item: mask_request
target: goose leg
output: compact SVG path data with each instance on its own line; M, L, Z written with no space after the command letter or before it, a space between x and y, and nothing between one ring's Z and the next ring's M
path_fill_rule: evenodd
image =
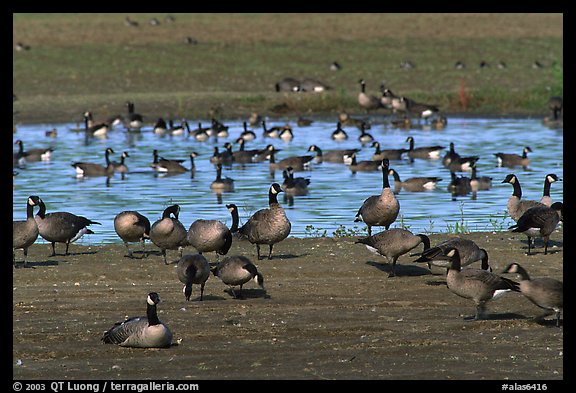
M129 248L128 243L126 242L124 242L126 249L127 247L128 253L127 257L132 258L133 258L133 255Z
M271 260L272 258L272 250L273 246L271 243L269 246L269 252L268 259Z
M49 256L56 256L55 247L55 242L51 242L52 252L53 253Z
M477 305L476 310L476 314L474 319L477 320L485 319L485 304L483 303L481 303Z
M528 251L527 255L531 255L531 240L532 240L530 236L528 236Z
M164 262L167 266L169 264L167 260L166 249L162 249L162 253L164 261Z
M205 285L205 281L204 283L201 283L201 290L200 301L203 301L203 294Z
M143 258L147 258L148 255L147 255L145 247L145 240L143 237L141 240L142 245L143 257Z
M389 274L388 275L389 279L390 277L394 277L396 276L395 271L395 267L397 259L398 258L393 258L392 263L392 268Z
M256 244L257 252L257 260L258 260L262 259L260 257L260 248L259 244Z
M68 241L67 240L66 245L65 256L69 255L69 248L70 242Z

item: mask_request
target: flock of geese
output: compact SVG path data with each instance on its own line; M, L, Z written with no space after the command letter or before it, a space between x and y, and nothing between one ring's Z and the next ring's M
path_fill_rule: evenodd
M143 258L147 256L144 241L149 240L160 249L165 264L169 264L166 250L180 250L176 271L186 300L190 301L193 285L200 285L199 301L203 300L205 284L211 273L228 285L233 298L241 297L242 286L252 280L264 289L264 277L248 257L241 255L227 255L233 242L243 238L256 246L257 259L272 259L273 247L288 237L291 231L291 223L278 201L278 195L283 192L304 192L311 180L294 176L294 172L301 170L313 160L346 163L352 171L379 170L383 173L381 193L367 197L359 206L355 220L367 226L368 236L355 241L387 259L392 268L388 276L394 278L397 259L423 244L423 248L415 262L422 262L447 269L447 288L457 295L472 301L477 309L473 319L484 319L488 302L510 291L520 292L545 312L536 319L541 320L554 313L558 327L563 306L563 283L551 278L530 278L526 270L514 262L501 273L517 274L520 278L518 282L493 272L488 262L488 252L467 239L453 238L432 246L427 235L413 233L406 229L389 227L398 219L401 206L389 181L389 175L394 177L394 186L412 190L434 188L439 179L435 177L408 178L401 181L398 173L390 167L390 161L407 154L410 159L440 159L444 146L414 146L414 138L408 136L409 149L382 150L375 140L371 145L376 149L372 161L356 161L357 149L343 149L323 152L317 145L311 145L308 150L316 155L290 157L275 161L275 152L280 151L270 144L263 150L244 150L244 142L250 139L250 133L244 122L245 133L239 138L240 150L234 153L228 142L223 153L216 147L211 161L217 168L216 187L227 187L221 175L222 165L231 162L268 160L271 168L284 170L284 184L272 183L268 190L268 206L254 212L241 227L236 204L226 204L233 222L230 227L217 220L198 219L187 228L179 219L180 205L167 206L160 219L152 223L141 212L129 210L118 213L114 219L114 229L125 245L128 257L135 257L128 243L141 242ZM26 267L28 249L40 236L51 244L52 256L56 255L55 243L64 243L66 247L64 255L68 255L70 244L85 234L93 233L89 227L101 223L69 212L46 212L45 202L38 196L30 195L26 203L27 219L13 222L13 262L16 267L15 251L22 248ZM544 242L544 256L547 252L550 236L563 218L563 202L553 202L550 193L551 184L562 179L552 173L545 176L543 194L539 201L523 199L519 178L511 173L501 182L511 184L514 190L507 203L508 214L517 223L508 229L526 235L528 239L528 254L531 254L533 238L540 237ZM156 292L147 295L147 315L118 322L101 337L103 342L135 347L164 347L172 344L172 334L169 328L158 319L156 308L161 299ZM452 142L449 151L442 158L443 165L451 171L453 186L476 190L491 186L492 178L477 177L475 171L477 156L461 157ZM121 163L110 162L109 155L115 152L107 147L105 154L107 166L82 162L72 163L77 174L83 176L108 176L116 172L126 171L124 161L129 155L124 151ZM383 89L382 99L391 98L389 105L403 105L406 112L424 119L440 115L437 107L418 103ZM193 171L196 153L190 153L191 168L182 167L182 160L168 160L154 150L152 166L157 171ZM19 151L14 154L14 162L49 160L52 149L24 150L22 141L18 140ZM528 166L530 148L526 146L521 155L506 153L495 154L500 166ZM126 127L132 129L142 127L142 116L135 113L133 103L127 103L128 115L124 120ZM88 111L85 115L85 131L94 135L109 124L94 124ZM339 121L332 139L345 137ZM210 263L203 254L216 252L217 263ZM183 248L192 246L198 253L183 255ZM454 174L465 171L472 171L472 179ZM276 132L278 138L282 129L269 130L263 122L264 133ZM362 79L359 104L366 94ZM360 124L361 136L367 138L365 124ZM384 227L383 231L372 235L372 227ZM466 267L481 260L481 268ZM266 254L261 254L261 245L269 247ZM218 121L213 121L212 130L218 129ZM191 132L185 123L182 132ZM379 98L377 106L384 106Z

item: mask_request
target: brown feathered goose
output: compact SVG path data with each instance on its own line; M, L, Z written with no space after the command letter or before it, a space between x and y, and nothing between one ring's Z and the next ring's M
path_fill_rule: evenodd
M142 244L143 252L143 256L146 257L147 255L145 251L145 240L150 238L150 233L151 225L148 218L137 211L123 211L115 216L114 221L114 227L117 234L122 240L128 251L128 257L132 258L133 254L128 245L131 242L139 242Z
M372 226L384 226L387 230L396 219L400 210L400 205L391 188L388 180L389 162L388 158L381 161L383 180L383 185L381 195L374 195L367 198L357 212L355 222L364 222L368 227L368 235L372 236L371 229Z
M221 279L223 283L229 286L234 298L240 298L241 296L242 286L251 280L253 280L264 290L264 278L261 273L259 273L256 267L247 257L239 255L225 257L212 271L213 274ZM238 295L234 290L233 286L239 286L240 288Z
M269 203L269 208L262 209L255 212L243 226L239 228L238 232L243 236L247 238L250 243L256 244L258 261L260 258L260 245L265 244L269 245L269 250L268 259L272 259L272 253L273 245L282 241L290 234L291 228L291 224L285 213L284 209L279 204L277 198L278 193L283 191L278 183L273 183L270 187L268 195Z
M321 148L316 145L312 145L308 147L308 151L317 153L314 159L316 163L320 163L324 161L328 162L339 163L344 163L344 156L359 152L361 150L357 148L349 149L339 149L323 151Z
M206 252L216 252L217 258L221 255L226 255L230 249L232 242L232 232L225 224L218 220L214 220L198 219L191 224L188 231L187 236L188 243L195 248L199 254ZM234 213L231 207L227 207L232 216L232 225L234 225Z
M115 170L114 166L110 160L109 155L114 153L113 148L107 148L105 151L105 155L106 167L96 163L80 162L74 162L71 166L75 168L76 173L77 177L92 176L112 176Z
M387 158L390 160L398 160L402 159L402 155L408 151L408 149L400 148L402 149L381 149L381 145L378 141L374 141L371 146L375 148L374 153L372 157L373 160L381 160Z
M478 246L474 241L463 238L455 237L446 240L422 252L419 258L413 262L427 262L429 270L432 265L446 268L450 266L450 262L447 256L448 251L454 248L458 250L460 258L460 266L467 266L476 261L481 260L481 269L491 271L488 262L489 258L486 250Z
M509 198L507 204L507 210L510 216L513 220L517 222L522 215L523 215L525 211L532 207L538 206L543 204L537 201L531 200L522 200L522 191L520 183L516 175L512 174L508 174L502 183L507 183L513 185L513 193Z
M28 249L37 239L39 232L37 224L34 218L33 211L34 206L38 206L40 199L38 196L29 196L27 202L27 219L23 220L13 221L13 263L16 267L15 256L15 250L22 249L24 254L24 267L27 267L27 261Z
M51 256L56 256L55 243L66 243L65 255L68 255L69 245L73 242L80 238L85 234L94 234L87 226L94 224L101 225L101 224L84 217L67 212L55 212L46 214L46 206L42 199L38 198L39 210L35 217L40 236L47 241L51 242L52 250Z
M408 157L412 160L415 158L426 159L436 159L440 158L440 154L444 147L445 146L438 145L419 147L415 148L414 138L410 135L406 140L409 144L409 150L407 153Z
M14 161L18 162L19 165L25 162L48 161L51 159L54 149L52 147L46 148L40 148L30 149L25 151L23 142L20 139L15 142L19 147L18 152L14 154Z
M557 227L563 216L563 204L560 202L555 202L550 207L543 205L533 207L525 211L518 220L517 223L509 228L514 232L524 233L528 238L528 251L527 255L531 255L531 239L534 237L541 237L544 241L545 246L544 253L546 256L548 247L550 236Z
M530 162L530 161L527 155L528 152L533 152L529 146L524 146L522 155L511 153L494 153L497 159L497 163L499 167L505 166L506 167L522 166L523 168L527 168Z
M391 168L388 173L393 176L394 180L394 191L399 192L402 188L407 191L414 192L420 192L428 190L434 190L436 187L438 182L442 180L441 178L437 177L414 177L408 178L402 181L397 171Z
M196 284L201 286L200 291L200 301L202 301L206 281L208 280L210 273L210 266L208 261L202 254L195 254L183 255L178 262L176 269L179 281L184 284L183 292L187 301L189 301L192 293L192 285Z
M168 207L163 211L162 218L158 220L151 226L150 233L150 239L154 244L160 248L165 264L169 264L167 260L166 250L180 250L180 254L182 254L182 248L188 245L187 238L187 232L183 224L178 219L180 210L180 206L176 204ZM170 216L174 214L174 218Z

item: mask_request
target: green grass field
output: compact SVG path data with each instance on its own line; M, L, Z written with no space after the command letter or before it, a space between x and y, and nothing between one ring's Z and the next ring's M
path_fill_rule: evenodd
M175 22L165 22L166 14L131 14L130 19L140 22L138 27L125 26L125 14L13 14L13 41L30 45L30 50L13 51L13 89L18 98L14 105L15 121L31 122L69 121L80 120L82 111L91 110L98 117L125 112L124 102L129 99L135 102L137 111L149 115L152 121L157 116L197 118L215 114L222 118L245 117L253 110L273 117L275 105L285 104L286 114L331 115L343 110L353 113L363 113L356 100L359 90L358 79L365 78L368 93L380 95L378 88L382 81L396 93L421 101L438 104L447 113L506 115L547 115L547 101L550 95L563 95L563 14L174 14ZM274 83L286 76L317 78L334 88L326 93L275 93ZM399 64L406 59L414 63L414 69L402 69ZM344 67L336 73L328 68L334 60ZM466 69L456 70L453 65L459 60L466 63ZM199 43L192 45L185 43L185 37L193 37ZM155 16L161 23L153 27L148 21ZM500 61L506 62L508 68L500 69L495 66ZM492 65L486 68L478 67L482 59ZM544 68L533 68L534 61L539 61Z

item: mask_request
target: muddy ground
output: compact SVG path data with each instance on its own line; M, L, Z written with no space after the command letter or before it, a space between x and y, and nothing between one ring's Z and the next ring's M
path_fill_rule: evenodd
M266 379L291 379L502 380L563 380L563 327L557 328L553 322L540 324L531 319L542 311L517 292L488 304L489 320L471 321L463 319L475 313L473 302L454 295L446 288L444 270L412 262L415 258L405 255L398 260L396 278L388 278L390 265L350 238L288 239L275 246L272 260L256 261L256 248L245 241L235 241L229 255L242 254L252 258L266 279L266 293L251 282L244 286L244 300L233 299L222 282L212 275L206 285L204 301L198 301L199 287L194 286L192 300L186 302L173 265L165 265L155 245L146 244L152 254L146 259L128 259L123 244L100 246L71 245L69 256L63 256L64 245L57 245L58 256L49 257L50 246L38 240L29 253L30 268L13 268L13 375L15 379L145 379L163 380ZM533 277L548 276L563 279L563 231L552 234L552 253L545 256L539 239L535 255L526 256L526 236L506 232L463 235L487 249L494 272L500 272L509 262L520 262ZM145 315L145 299L149 291L158 291L162 300L159 306L160 318L173 330L175 345L167 349L132 349L103 344L100 340L102 333L115 323L129 316ZM430 236L433 244L453 235L437 234ZM177 260L178 251L168 251L169 259ZM22 251L17 251L17 260L22 261ZM209 253L208 259L215 262L215 254ZM194 253L194 248L186 248L184 253Z

